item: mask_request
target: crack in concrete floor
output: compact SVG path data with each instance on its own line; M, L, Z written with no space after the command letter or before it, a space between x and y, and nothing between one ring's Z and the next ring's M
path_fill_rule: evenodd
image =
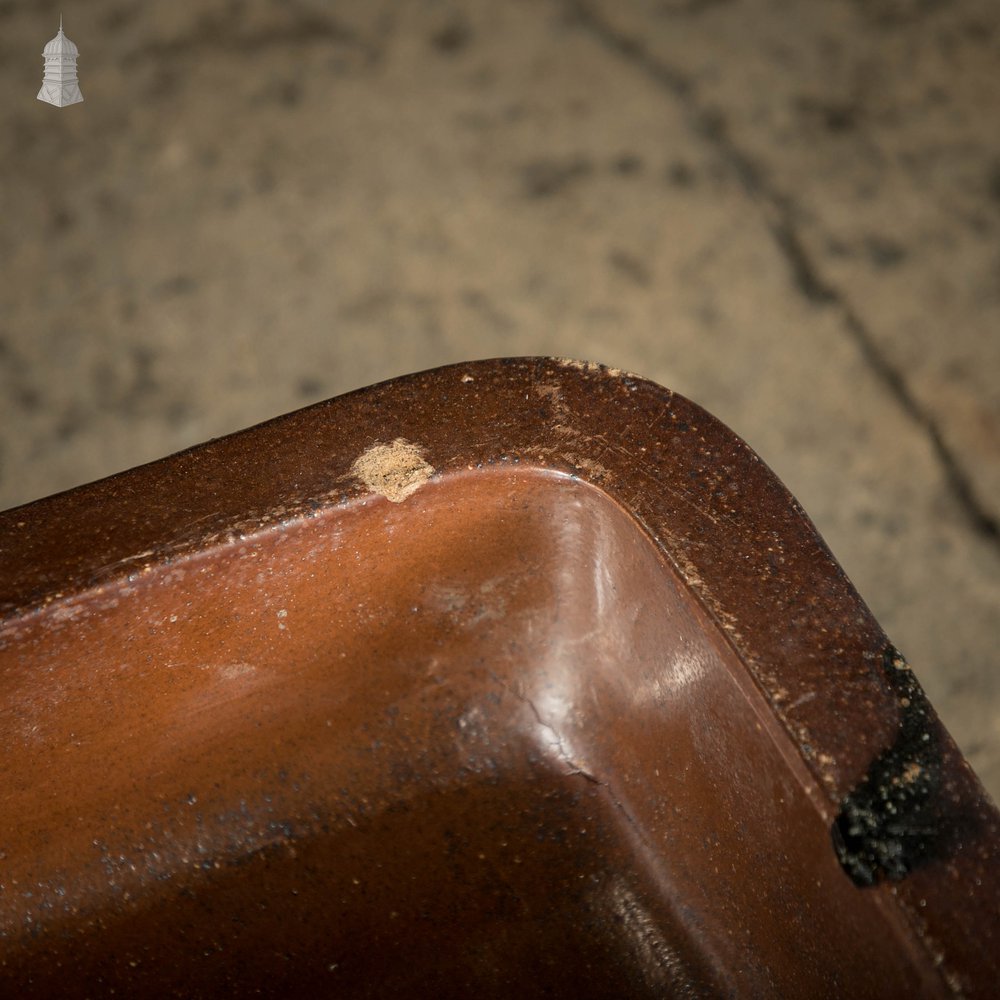
M948 482L972 527L1000 551L1000 522L979 499L957 456L945 441L937 421L913 395L902 372L892 365L877 343L861 314L850 302L849 296L823 275L821 266L811 257L800 236L795 222L798 211L792 196L775 188L764 169L728 135L723 123L699 104L693 80L661 62L644 47L641 41L615 30L586 0L568 0L576 17L608 48L638 70L648 75L683 105L694 129L711 143L739 177L748 195L760 205L776 245L787 261L794 287L811 303L838 309L844 330L853 338L866 362L904 412L926 436L943 469Z

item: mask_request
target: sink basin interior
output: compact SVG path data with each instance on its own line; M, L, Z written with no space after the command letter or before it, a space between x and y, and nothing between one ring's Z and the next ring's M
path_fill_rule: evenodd
M400 505L371 496L180 559L139 566L129 579L60 601L0 632L0 726L13 750L2 758L3 809L18 822L2 834L0 977L28 995L88 996L99 986L142 995L520 996L905 995L925 988L893 913L851 883L836 861L821 795L715 621L697 603L642 528L600 490L571 477L522 466L454 473L432 480Z

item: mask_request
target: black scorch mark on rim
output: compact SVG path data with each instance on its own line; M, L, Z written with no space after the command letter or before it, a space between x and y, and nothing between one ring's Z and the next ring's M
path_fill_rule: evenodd
M887 683L896 696L901 710L901 724L895 741L875 759L862 781L842 800L840 811L830 831L841 866L858 886L871 886L884 879L899 881L918 866L941 853L948 830L942 816L938 792L941 784L942 756L940 728L924 694L903 656L891 644L882 653L882 666Z

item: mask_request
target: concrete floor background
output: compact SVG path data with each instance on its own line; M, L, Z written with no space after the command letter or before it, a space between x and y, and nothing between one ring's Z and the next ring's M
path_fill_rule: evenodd
M1000 789L1000 236L1000 7L992 0L418 0L75 3L0 1L0 508L19 504L377 380L453 361L500 355L551 354L589 358L642 373L698 401L744 436L795 493L922 683L995 797ZM60 10L79 51L83 104L59 110L37 101L43 45L54 33Z

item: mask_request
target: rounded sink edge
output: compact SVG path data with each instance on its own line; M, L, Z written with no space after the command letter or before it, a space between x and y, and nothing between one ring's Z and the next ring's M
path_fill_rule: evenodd
M0 514L0 617L16 620L74 594L127 577L148 565L192 554L381 492L391 502L406 503L429 479L508 461L576 477L597 487L642 526L725 636L766 698L839 817L833 828L847 870L857 882L891 883L891 895L928 951L934 947L947 978L952 955L992 953L988 916L997 879L998 813L924 698L905 661L896 652L797 502L747 443L696 404L646 379L595 363L552 358L507 358L456 364L400 377L337 397L115 476ZM933 785L917 803L919 821L927 817L928 797L941 802L937 819L962 828L961 843L941 841L941 851L895 871L888 868L893 851L876 816L879 788L904 780L915 764L933 775ZM934 745L934 759L916 757L925 742ZM861 838L861 846L844 843L844 833ZM959 911L953 885L963 886Z

